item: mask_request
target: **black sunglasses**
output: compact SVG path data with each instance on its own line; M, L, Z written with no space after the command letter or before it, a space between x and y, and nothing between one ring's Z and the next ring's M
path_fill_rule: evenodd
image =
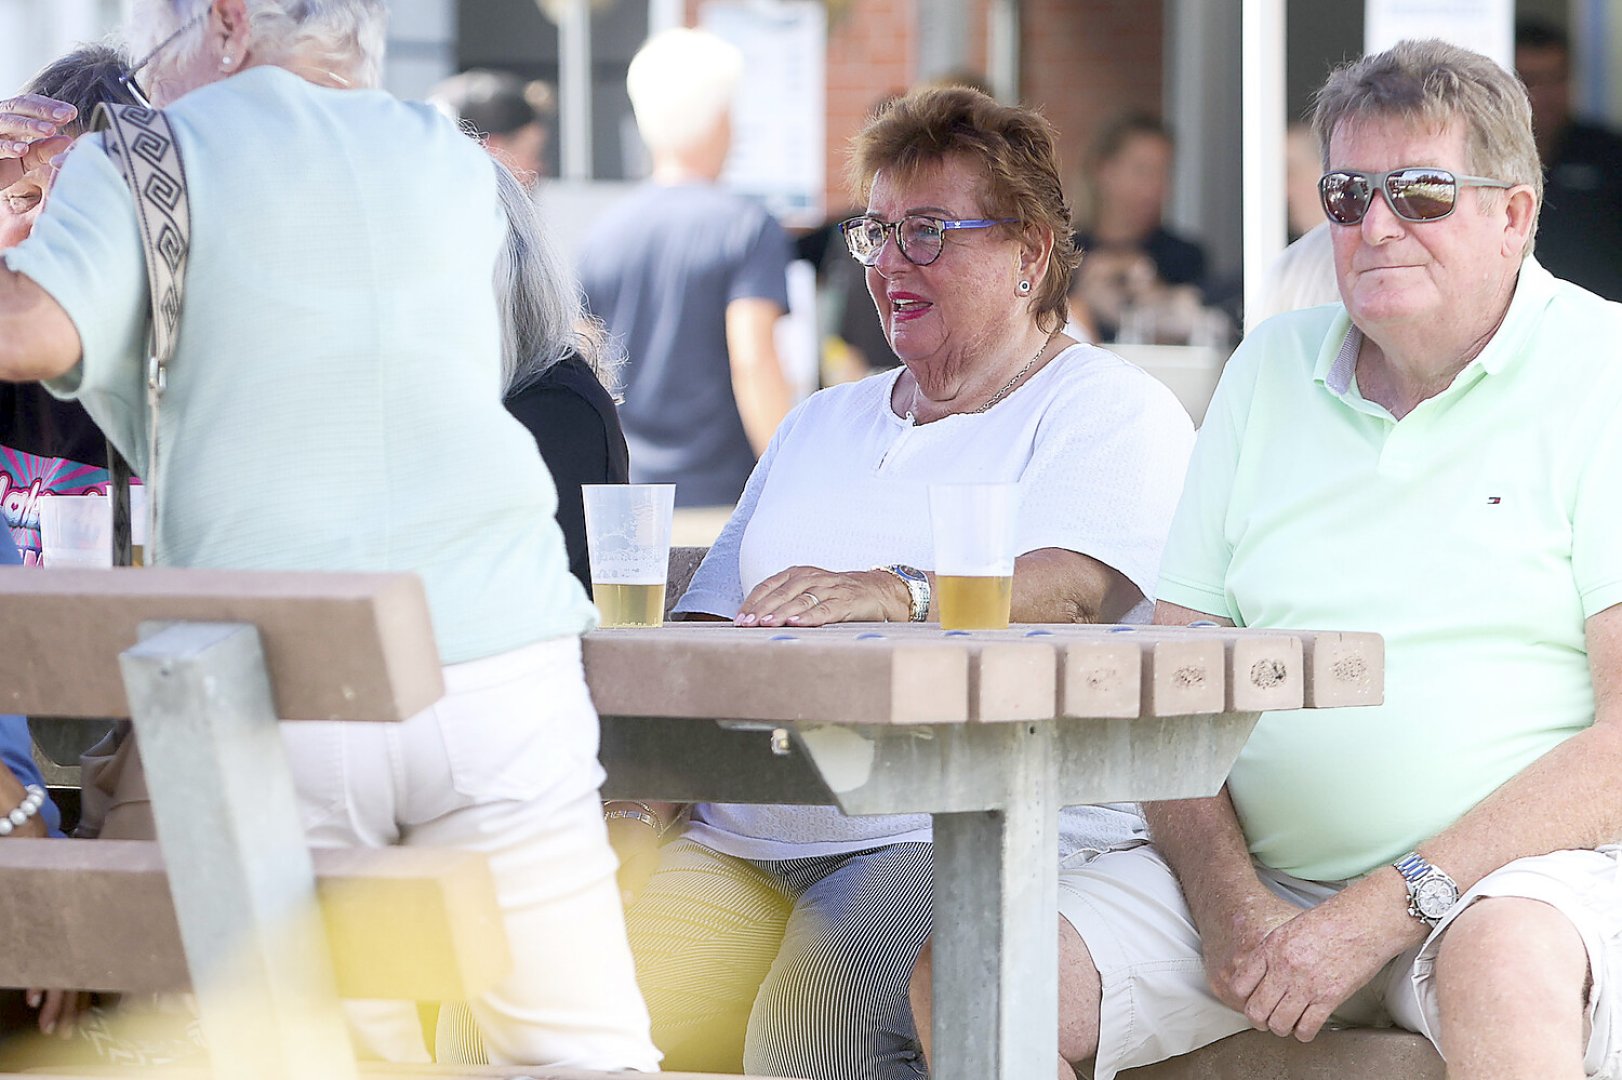
M1496 179L1455 174L1448 170L1430 167L1406 167L1386 172L1371 173L1354 170L1336 170L1325 173L1320 179L1318 187L1323 208L1330 221L1342 225L1356 225L1364 219L1377 190L1383 192L1389 206L1399 219L1417 223L1437 221L1448 217L1457 206L1459 188L1468 186L1507 189L1516 185Z

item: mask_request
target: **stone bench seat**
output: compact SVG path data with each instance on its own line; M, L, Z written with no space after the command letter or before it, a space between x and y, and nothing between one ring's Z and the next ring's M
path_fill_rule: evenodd
M1417 1034L1393 1029L1349 1029L1323 1032L1309 1044L1278 1037L1266 1032L1249 1031L1236 1034L1195 1052L1157 1064L1121 1072L1119 1080L1445 1080L1445 1065L1428 1040Z

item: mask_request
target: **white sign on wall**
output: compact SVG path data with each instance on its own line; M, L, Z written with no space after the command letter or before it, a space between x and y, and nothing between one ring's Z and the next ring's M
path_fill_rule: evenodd
M743 53L746 68L732 111L733 144L722 181L735 191L759 198L786 225L821 225L824 215L826 7L818 0L704 0L699 9L699 25L736 45Z
M1366 0L1365 53L1374 53L1387 49L1404 39L1440 38L1490 57L1507 69L1513 70L1513 36L1514 0Z

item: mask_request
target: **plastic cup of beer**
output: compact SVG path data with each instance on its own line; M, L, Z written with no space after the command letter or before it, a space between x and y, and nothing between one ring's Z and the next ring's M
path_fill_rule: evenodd
M38 501L40 524L42 564L48 568L107 568L112 566L110 499L98 494L86 495L44 495Z
M111 499L101 494L47 495L39 499L42 562L45 567L112 567L112 530ZM146 490L141 484L131 484L131 539L133 551L133 566L143 566L147 529Z
M1010 483L932 484L929 491L935 565L935 598L943 629L1001 629L1009 626L1018 503L1017 485Z
M663 621L675 488L674 484L582 485L593 596L603 627L659 627Z

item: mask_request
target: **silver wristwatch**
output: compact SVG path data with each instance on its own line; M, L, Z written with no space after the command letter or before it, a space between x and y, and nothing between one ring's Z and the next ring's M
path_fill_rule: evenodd
M909 619L913 622L927 622L931 601L931 589L927 575L915 568L901 564L875 566L873 569L889 573L901 580L908 590L911 605Z
M1408 910L1411 915L1434 928L1459 900L1460 892L1457 884L1448 874L1431 864L1416 852L1410 852L1391 865L1402 875L1406 884L1409 901Z

